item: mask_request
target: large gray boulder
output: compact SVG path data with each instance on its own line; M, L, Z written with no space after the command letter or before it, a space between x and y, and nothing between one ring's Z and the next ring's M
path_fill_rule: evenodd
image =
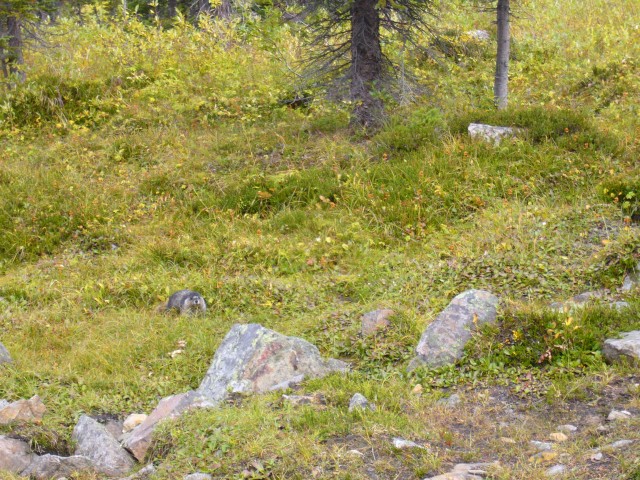
M299 338L285 336L258 324L235 324L223 340L217 351L206 375L196 392L201 402L214 406L222 402L232 393L261 393L287 387L293 382L298 382L304 378L319 378L334 372L346 372L349 364L335 359L323 359L315 346L308 342Z
M454 363L463 356L464 348L474 332L480 325L496 322L498 298L489 292L481 290L468 290L455 297L427 328L423 333L416 349L417 356L410 363L408 369L410 371L422 365L436 367Z
M23 477L32 478L36 480L42 480L59 479L64 477L68 477L79 472L95 471L95 467L89 459L83 456L62 457L54 455L47 454L42 456L36 456L31 463L21 474Z
M146 420L124 437L123 444L139 461L143 460L150 445L153 433L158 423L163 420L176 418L189 408L208 407L216 407L233 393L260 393L285 388L308 377L315 378L337 371L347 371L349 366L345 363L334 359L323 359L315 346L299 338L285 336L256 324L241 325L236 323L226 335L216 353L204 379L197 390L164 398Z
M640 362L640 330L626 332L622 334L622 338L618 339L606 339L603 346L603 355L606 360L611 363L614 363L622 361L631 362Z
M7 363L11 363L12 359L8 351L4 345L0 342L0 364Z
M21 440L0 436L0 472L7 471L12 473L19 474L29 466L34 456L30 450L29 445L25 442Z
M134 460L126 450L120 446L119 442L111 435L106 428L95 420L83 414L74 429L72 435L72 440L76 442L75 455L82 456L89 458L100 472L107 476L114 477L125 475L132 469L135 464Z

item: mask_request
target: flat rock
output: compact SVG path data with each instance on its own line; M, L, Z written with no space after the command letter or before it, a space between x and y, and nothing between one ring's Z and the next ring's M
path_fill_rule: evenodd
M88 471L95 471L95 467L88 458L81 456L62 457L54 455L47 454L40 456L36 456L28 467L22 472L22 476L40 480L58 479L73 475L74 473Z
M482 124L471 123L468 127L468 133L470 137L480 139L498 145L504 138L512 138L521 133L522 129L510 127L494 126Z
M565 434L561 432L553 432L555 433L551 433L549 437L552 441L557 442L564 442L568 440L568 436Z
M152 475L156 473L156 469L153 464L149 464L144 467L137 472L127 477L119 479L122 480L145 480Z
M442 405L448 408L453 408L460 404L461 403L461 399L459 395L457 394L452 394L451 396L444 398L440 399L436 402L438 405Z
M351 412L357 409L364 410L369 410L373 411L377 408L372 404L361 394L357 393L351 397L348 410Z
M205 399L209 406L215 406L222 402L232 393L261 393L277 389L301 378L319 378L334 372L348 372L348 363L333 359L323 359L315 346L305 340L295 337L288 337L257 324L236 324L231 329L222 342L215 355L208 371L196 392L199 399Z
M450 472L433 477L428 477L432 480L482 480L487 474L486 470L492 467L499 466L498 461L493 463L484 463L462 464L457 464Z
M622 449L627 447L633 444L635 442L632 440L619 440L608 445L607 447L614 450Z
M628 332L622 334L620 339L606 339L603 346L603 355L606 360L611 363L616 363L621 361L632 362L636 362L640 361L640 330Z
M553 444L549 442L543 442L533 440L529 442L531 446L533 446L536 450L540 452L545 451L551 451L553 448Z
M8 351L4 345L0 342L0 364L7 363L11 363L12 359Z
M389 319L396 313L390 309L380 309L370 312L369 312L362 316L361 323L361 332L363 336L368 336L373 334L380 330L388 328L391 324Z
M498 298L489 292L481 290L469 290L457 295L426 329L423 333L416 349L417 356L412 360L408 367L409 372L421 365L436 367L453 363L462 357L466 343L471 339L473 333L480 325L496 322Z
M405 449L416 448L425 450L427 449L423 446L418 444L412 441L408 440L398 437L394 437L392 440L393 446L398 449Z
M559 425L557 428L558 431L566 433L575 433L578 429L577 427L571 424L565 424L563 425Z
M194 390L186 393L170 396L161 400L158 405L150 415L123 440L123 446L133 454L135 458L139 461L143 460L150 445L154 431L159 422L164 420L176 418L190 407L195 395Z
M30 450L29 445L25 442L21 440L0 436L0 471L6 471L17 474L21 473L23 471L29 466L32 461L34 456Z
M39 396L35 395L30 400L19 400L9 404L0 409L0 425L6 425L14 423L41 423L44 414L46 409Z
M630 419L632 417L631 413L625 410L620 410L620 411L613 409L609 414L607 418L607 420L611 422L615 421L626 420Z
M553 466L546 470L545 472L545 476L550 477L556 476L564 474L567 470L566 466L561 464L560 464Z
M183 480L211 480L213 479L212 475L204 473L193 473L183 477Z
M291 404L296 406L303 405L325 405L326 401L324 395L320 394L315 394L311 395L282 395L282 399Z
M482 42L486 42L490 40L490 35L488 31L484 30L473 30L465 32L465 35L478 41Z
M109 433L105 427L90 417L82 414L72 433L72 440L76 442L77 446L75 452L75 456L83 456L91 460L97 469L102 473L108 476L114 477L127 474L135 465L135 461L125 449L121 447L118 441Z

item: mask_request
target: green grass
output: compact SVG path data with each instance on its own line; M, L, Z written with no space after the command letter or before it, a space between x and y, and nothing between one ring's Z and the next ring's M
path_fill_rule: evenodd
M496 478L542 478L544 468L527 463L526 442L565 417L567 405L597 404L611 384L636 375L630 367L608 367L597 353L604 338L639 326L637 296L628 296L632 308L619 313L597 305L569 317L547 311L548 304L590 289L616 289L639 258L638 196L638 46L632 1L583 4L541 0L524 4L527 13L515 21L510 110L496 113L491 107L492 48L465 44L464 30L493 28L490 17L454 3L442 16L450 62L407 48L407 63L430 92L409 105L390 105L388 123L375 135L348 130L348 105L333 105L317 94L309 109L289 109L281 102L294 88L288 69L299 55L299 31L271 20L243 25L206 24L199 30L183 25L160 31L132 19L126 28L88 15L82 28L61 20L55 38L59 48L28 53L28 84L3 94L0 119L0 337L16 361L0 368L0 397L12 400L39 394L49 408L42 426L1 428L0 431L30 438L37 449L71 453L70 432L81 413L149 412L162 397L197 387L221 339L235 322L254 322L314 342L323 353L352 362L354 374L306 382L302 391L323 393L327 406L293 408L274 394L188 415L161 430L150 457L162 463L161 478L175 478L200 468L223 478L366 478L370 470L385 478L422 478L444 472L452 463L500 458L507 468ZM468 288L488 288L503 299L497 327L478 334L460 365L408 375L403 372L422 331L453 296ZM169 318L155 311L172 291L193 287L207 298L208 314L201 318ZM501 387L532 416L542 400L548 412L514 431L497 432L501 419L489 397ZM524 136L493 146L469 139L465 132L471 120L526 128ZM459 426L436 402L450 386L461 390L481 413L474 419L469 408ZM365 339L359 335L360 315L382 306L397 311L389 331ZM634 478L638 461L618 458L600 478ZM357 390L379 405L373 414L348 414L346 404ZM430 444L428 452L396 452L388 442L395 435ZM577 459L591 448L587 436L571 446L579 478L592 478ZM616 399L629 408L640 408L637 390ZM169 357L180 340L188 344L182 356ZM515 448L501 442L498 437L512 435L520 442ZM345 455L354 447L367 453L364 459ZM637 439L633 424L620 431ZM425 388L422 396L411 393L417 382ZM403 52L390 40L392 58Z

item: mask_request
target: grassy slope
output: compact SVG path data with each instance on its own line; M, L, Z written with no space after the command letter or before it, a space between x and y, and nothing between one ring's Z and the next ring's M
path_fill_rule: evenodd
M580 2L529 1L515 28L512 104L521 108L498 119L490 110L492 51L480 46L468 48L452 33L454 52L469 54L456 65L440 63L416 51L409 56L433 94L417 106L399 107L389 127L371 139L348 134L345 112L318 101L310 112L275 107L289 87L281 60L296 57L295 36L276 27L271 37L248 30L243 41L217 24L196 33L187 26L168 32L148 31L133 21L123 30L95 25L68 31L58 49L33 55L30 77L36 81L4 105L0 223L6 233L0 240L2 340L17 361L0 377L0 399L41 395L49 409L43 427L9 430L30 437L39 448L66 451L69 432L81 412L122 414L150 410L160 397L196 387L222 337L233 323L252 321L315 342L324 353L350 360L357 367L353 376L309 382L303 390L324 393L327 408L290 408L272 394L213 412L199 412L166 429L155 448L154 459L165 459L164 477L172 478L197 468L228 478L248 468L256 478L365 478L373 471L381 478L420 478L458 461L501 459L506 466L501 478L539 478L545 467L527 463L527 440L546 437L557 422L578 421L586 410L602 413L612 405L640 409L640 396L628 369L607 367L592 353L606 335L638 326L638 299L626 313L613 314L597 307L577 316L578 333L564 327L565 318L539 312L548 303L588 289L617 287L638 254L638 226L624 222L625 213L601 194L602 184L638 191L638 95L640 91L638 29L631 14L635 2L594 2L587 12ZM503 332L485 332L473 348L477 364L404 378L402 371L423 328L456 292L473 287L490 289L504 297ZM598 469L583 458L593 446L609 442L588 428L565 448L576 478L620 478L637 470L637 455L613 455ZM529 127L531 136L496 148L470 141L463 132L469 120L506 121ZM211 307L206 318L170 320L154 311L170 291L186 287L202 291ZM357 337L360 314L383 305L399 312L389 333L366 340ZM490 17L455 8L443 18L453 31L491 27ZM458 385L470 407L454 415L433 404L443 392L428 387ZM349 396L357 390L376 400L379 412L365 416L345 412ZM430 452L399 453L384 445L393 434L428 442ZM535 361L553 341L540 339L550 327L567 349L542 370ZM499 429L508 405L514 405L528 420ZM610 436L640 439L631 425ZM182 339L188 343L184 353L174 359L168 355ZM352 447L367 452L364 461L344 454ZM410 393L417 381L427 388L420 397ZM500 436L517 439L516 446L499 441Z

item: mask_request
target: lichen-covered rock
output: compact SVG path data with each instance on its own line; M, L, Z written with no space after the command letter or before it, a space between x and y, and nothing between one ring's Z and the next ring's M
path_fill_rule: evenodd
M225 400L230 393L260 393L269 391L280 385L286 385L293 379L322 377L333 372L343 372L349 370L346 363L333 359L323 359L315 346L304 340L294 337L288 337L257 324L235 324L223 340L215 355L211 365L197 392L197 396L214 406Z
M417 356L413 359L408 368L412 370L421 365L436 367L453 363L462 357L465 345L471 338L473 332L480 326L487 323L494 323L497 316L498 297L486 291L480 290L468 290L455 297L450 303L424 331L416 349Z
M90 417L83 415L80 418L72 433L72 438L77 444L75 455L89 458L100 472L108 476L114 477L127 474L133 467L135 463L133 459L125 449L121 447L118 441L109 433L105 427Z
M29 445L25 442L21 440L0 436L0 472L5 471L18 474L25 470L30 464L34 456L30 450Z
M484 30L473 30L465 32L465 35L477 41L482 42L488 42L490 39L490 35L488 31Z
M151 442L153 433L158 423L163 420L176 418L191 406L195 393L191 391L186 393L170 396L162 399L152 413L139 425L126 436L123 440L123 446L132 453L138 461L143 461Z
M202 473L197 472L199 473L194 473L187 475L183 477L183 480L212 480L213 478L210 474Z
M153 464L149 464L135 473L127 477L119 479L122 480L144 480L148 478L152 475L156 473L156 469Z
M468 133L471 138L477 138L497 145L504 139L514 137L520 133L521 129L509 127L494 126L483 124L479 124L471 123L468 127Z
M6 425L14 423L41 423L46 408L37 394L28 400L19 400L9 404L0 409L0 425Z
M373 334L380 330L383 330L389 327L390 323L389 318L393 316L395 312L390 309L381 309L373 311L367 313L362 316L361 325L361 332L363 336L368 336Z
M376 407L368 401L365 396L359 393L355 393L350 400L348 411L349 410L351 412L357 409L364 410L368 410L375 411Z
M12 359L8 351L4 345L0 342L0 364L7 363L11 363Z
M62 457L54 455L47 454L42 456L36 456L27 468L22 472L22 476L39 480L59 479L62 477L67 477L79 472L95 471L95 467L88 458L81 456Z
M635 288L640 284L640 262L638 262L634 271L625 276L624 281L623 279L623 284L620 290L623 292L629 292Z
M611 363L615 363L623 361L640 363L640 330L623 333L621 339L606 339L603 346L603 355L606 360Z

